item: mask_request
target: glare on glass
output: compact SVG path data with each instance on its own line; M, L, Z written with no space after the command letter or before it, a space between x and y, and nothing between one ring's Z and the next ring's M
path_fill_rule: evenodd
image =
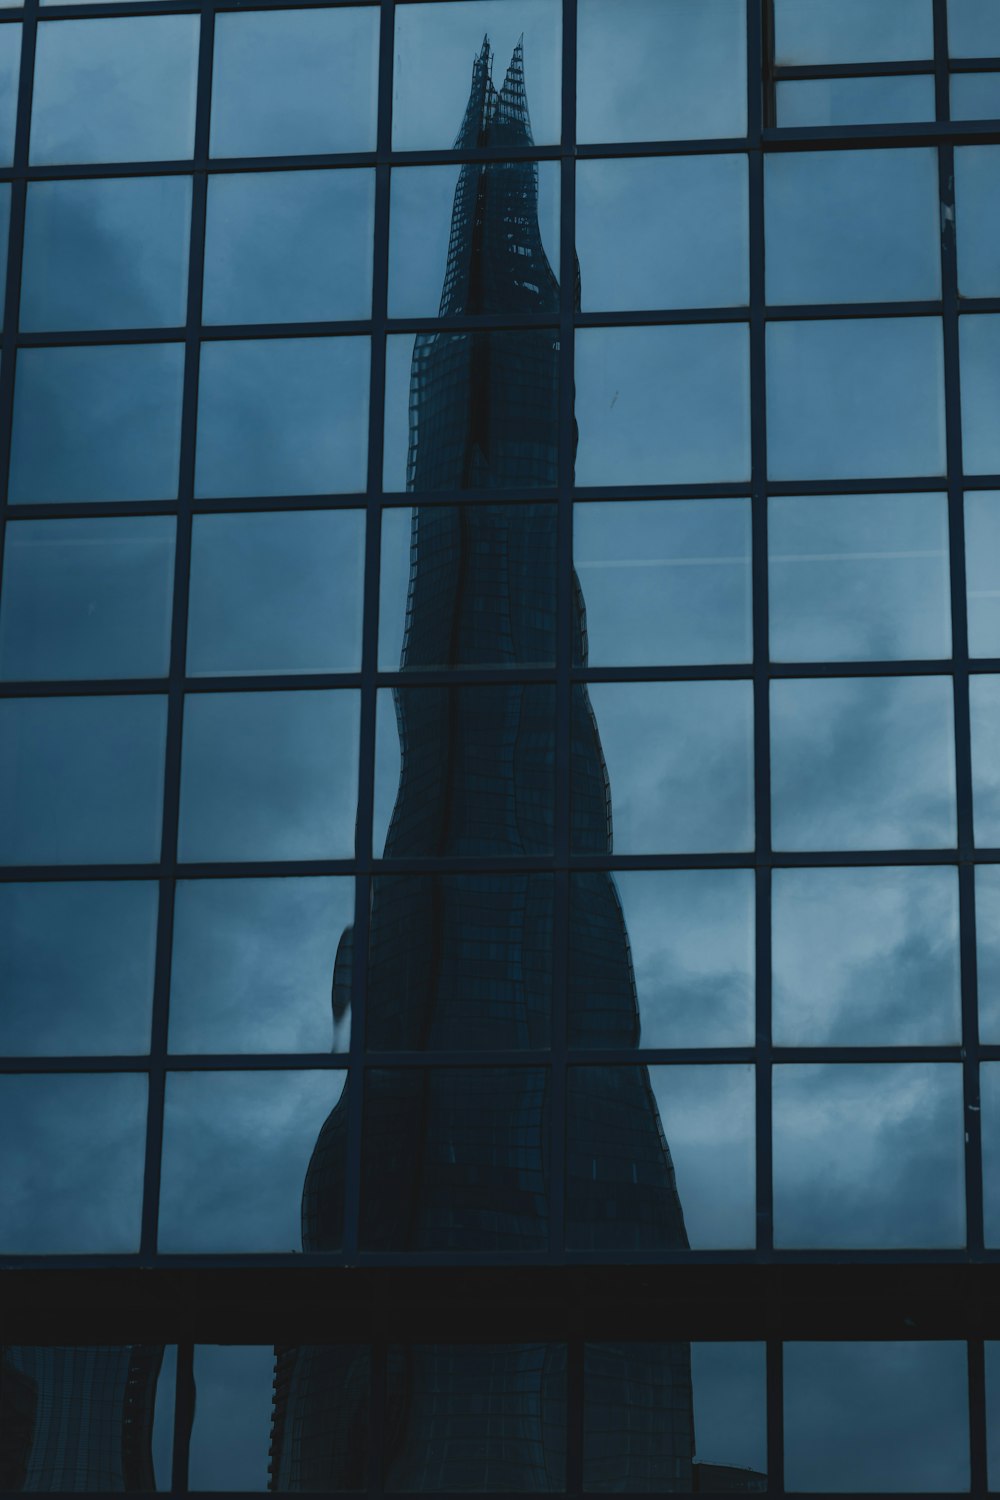
M908 1062L843 1064L779 1064L773 1071L773 1170L775 1245L782 1248L957 1248L965 1244L964 1162L965 1132L961 1064Z
M913 1493L968 1490L970 1481L969 1444L968 1357L964 1341L893 1341L786 1342L783 1347L785 1483L790 1491Z
M370 340L360 337L214 341L201 345L195 491L199 497L304 495L364 490L367 471Z
M975 843L980 847L1000 847L1000 758L997 753L1000 742L1000 674L972 675L969 683L972 745L973 817Z
M950 81L950 111L952 120L992 120L1000 117L1000 72L952 73Z
M752 654L750 548L750 506L746 500L580 503L574 509L574 564L586 613L586 658L591 666L719 663L749 661Z
M567 1244L574 1248L615 1251L738 1248L754 1247L756 1234L754 1069L748 1064L710 1066L688 1065L571 1068L568 1081Z
M195 1344L193 1354L193 1372L197 1395L190 1435L189 1482L199 1490L263 1492L270 1488L270 1442L276 1407L276 1351L273 1345L242 1344L233 1346ZM294 1395L289 1403L296 1410Z
M193 151L200 18L195 13L44 22L38 27L32 107L30 158L33 164L167 160L189 157Z
M272 1052L296 1053L342 1051L349 1045L354 883L349 877L284 879L181 880L176 889L171 976L169 1048L173 1053Z
M1000 56L1000 14L992 0L947 0L949 54L954 58L993 57Z
M955 150L955 197L959 292L966 297L996 296L1000 292L1000 205L1000 146L968 146Z
M955 868L776 869L772 876L772 1027L774 1044L781 1046L867 1046L956 1044L961 1041L958 880Z
M345 1071L323 1069L239 1072L196 1072L167 1074L158 1239L160 1252L291 1252L318 1247L304 1243L311 1226L303 1211L304 1192L319 1201L330 1222L343 1220ZM318 1248L339 1249L339 1236Z
M775 0L775 64L786 65L912 61L932 58L934 47L932 0Z
M453 210L461 187L463 167L444 165L392 169L391 186L388 313L395 317L433 317L439 313L448 262ZM537 219L548 268L524 256L521 276L508 283L497 278L490 288L491 312L520 311L514 289L533 293L529 309L536 312L539 302L558 310L559 232L560 172L558 162L544 161L537 163ZM486 192L502 183L503 173L524 171L523 163L497 163L479 174L479 183ZM552 276L540 285L535 277L546 276L546 269ZM507 10L511 0L502 0ZM530 248L526 242L517 251Z
M506 506L478 503L474 506L428 506L384 509L381 521L381 565L379 607L379 667L388 671L471 666L523 668L550 665L554 663L556 620L556 507L543 504ZM459 579L452 608L440 609L442 566L456 569L449 577Z
M777 125L784 127L820 126L855 124L913 123L934 120L936 112L935 85L933 76L882 76L779 81L776 87Z
M560 140L561 112L561 10L557 0L452 0L452 9L444 12L437 3L406 4L395 9L392 145L396 149L451 149L464 121L473 83L473 66L488 38L493 86L499 92L511 65L517 71L514 55L520 40L523 44L522 66L531 138L539 146Z
M747 324L581 329L576 338L576 419L580 430L575 479L579 485L638 485L736 482L750 478L749 333Z
M5 1000L0 1012L0 1052L15 1056L122 1055L143 1053L149 1049L156 938L158 893L156 884L148 881L102 881L98 882L41 882L0 884L0 990Z
M572 876L570 908L569 1039L572 1046L659 1047L750 1046L754 1037L754 878L749 870L587 872Z
M583 310L740 306L749 301L748 202L748 172L746 155L712 155L580 160L576 177L576 244L581 270Z
M0 678L7 680L39 680L166 676L169 664L176 521L171 517L130 517L8 522L0 597Z
M980 1040L988 1045L1000 1042L1000 865L981 865L976 868L975 880L977 979Z
M81 347L30 348L19 350L15 386L9 489L10 503L59 503L164 500L177 496L184 347L178 343Z
M940 296L940 215L937 152L931 149L799 152L770 154L765 161L766 271L767 301L788 304L936 299Z
M942 848L955 843L956 833L953 698L951 680L943 676L779 680L771 683L772 836L776 848L789 850Z
M1000 316L966 315L959 319L961 370L962 445L965 472L973 474L985 474L1000 470L1000 428L994 418L1000 401Z
M943 474L945 467L945 442L941 321L933 317L770 322L767 332L767 406L769 473L775 479L832 479Z
M189 693L185 704L178 855L183 860L293 860L347 858L353 856L357 796L359 696L355 691L297 690L278 692Z
M20 22L0 24L0 166L10 166L13 161L20 67L22 27Z
M548 1247L547 1068L463 1068L370 1070L366 1075L363 1139L360 1240L365 1249L437 1251L539 1251Z
M199 516L194 519L188 619L187 672L194 675L355 671L360 669L364 542L364 513L353 509Z
M143 863L158 860L160 850L167 699L158 695L101 697L13 698L0 701L0 864L37 864Z
M946 658L951 651L948 519L947 497L943 494L915 494L770 497L768 509L770 653L774 661L873 660Z
M365 318L371 315L372 243L374 204L374 172L366 170L329 170L214 175L209 177L202 318L206 324L289 323Z
M164 176L31 183L27 196L20 324L24 331L168 327L185 323L192 188L190 176Z
M585 142L646 141L744 136L746 132L746 16L738 0L700 0L696 6L685 0L582 0L579 9L577 134Z
M591 684L589 696L610 784L613 853L685 853L746 850L753 847L753 699L749 681ZM592 806L595 795L604 796L593 784L589 761L578 765L574 786L574 835L577 852L607 852L608 845L606 818L598 818ZM582 731L586 733L585 699L576 711Z
M989 1247L1000 1247L1000 1151L1000 1062L984 1061L980 1067L980 1077L984 1214L984 1242Z
M967 596L969 649L973 657L1000 657L1000 491L971 491L966 493L964 506L965 520Z
M215 31L210 152L215 157L275 156L374 150L376 138L379 11L369 6L222 13L217 18Z
M10 1255L130 1253L138 1251L142 1200L147 1096L146 1075L139 1073L51 1074L0 1075L0 1134L4 1140L5 1165L0 1184L0 1252Z

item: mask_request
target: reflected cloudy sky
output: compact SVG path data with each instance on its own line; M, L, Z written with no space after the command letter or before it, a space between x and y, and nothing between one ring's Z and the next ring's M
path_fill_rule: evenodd
M991 57L1000 56L1000 13L992 0L947 0L949 51L951 57Z
M956 221L959 287L961 295L969 297L995 296L1000 289L1000 146L968 146L955 150Z
M1000 1247L1000 1153L1000 1062L983 1062L980 1068L984 1211L984 1235L986 1246Z
M746 1064L706 1066L692 1065L653 1066L648 1071L671 1155L689 1243L692 1249L752 1248L756 1242L755 1099L753 1065Z
M194 1373L196 1400L190 1447L189 1481L192 1490L241 1490L259 1492L267 1490L275 1355L272 1345L197 1345L194 1349Z
M778 82L776 91L777 123L785 127L848 124L876 124L930 121L936 117L934 77L914 76L878 76L872 77L791 80Z
M955 120L990 120L1000 117L1000 74L995 72L952 74L950 82L950 95L951 117Z
M972 736L973 805L975 842L981 847L1000 847L1000 767L996 752L1000 737L1000 675L976 675L970 679L970 704Z
M965 495L966 570L968 603L969 650L971 656L1000 656L1000 491L973 491Z
M0 25L0 164L8 166L12 165L13 157L20 65L22 27L19 23Z
M842 1248L959 1247L965 1244L963 1096L961 1064L902 1063L900 1064L783 1064L775 1067L773 1077L773 1125L775 1244L782 1248Z
M775 62L782 65L920 60L933 56L933 20L931 0L856 0L775 0Z
M1000 1043L1000 864L977 867L975 889L977 945L977 978L979 1009L980 1039L985 1043Z

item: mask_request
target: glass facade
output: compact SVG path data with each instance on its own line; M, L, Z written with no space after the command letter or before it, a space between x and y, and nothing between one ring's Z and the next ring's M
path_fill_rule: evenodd
M1000 26L994 0L355 0L305 6L184 0L29 1L0 11L0 241L2 245L0 703L0 1275L0 1490L481 1494L986 1492L1000 1468L1000 1188Z

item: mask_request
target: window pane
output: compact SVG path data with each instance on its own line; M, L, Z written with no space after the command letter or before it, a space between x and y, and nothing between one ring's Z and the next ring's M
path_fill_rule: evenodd
M746 14L739 0L700 0L696 6L685 0L581 0L579 15L578 88L578 138L583 141L645 141L740 136L746 133Z
M359 695L352 691L303 691L267 693L234 692L189 694L185 704L179 843L181 860L285 860L352 858L357 800Z
M553 836L555 691L546 685L406 688L379 691L376 752L373 851L388 858L415 855L519 856L551 853Z
M959 1044L961 1036L958 881L954 868L905 868L774 870L772 880L773 1041L780 1046L854 1046Z
M576 852L683 853L749 849L753 847L752 692L750 682L678 682L627 684L592 684L588 692L594 715L588 714L587 689L576 689L573 829ZM606 777L610 779L610 824L607 806Z
M774 1067L773 1080L775 1245L784 1248L956 1248L965 1244L964 1167L964 1117L961 1064L912 1063L784 1064Z
M951 116L953 120L991 120L1000 117L1000 72L952 74L950 82L950 94Z
M127 1253L138 1252L143 1181L147 1087L144 1074L104 1073L88 1075L0 1075L0 1133L5 1143L5 1170L0 1179L0 1251L8 1255Z
M983 1062L980 1067L984 1216L984 1239L987 1247L1000 1246L1000 1062Z
M930 318L771 322L767 331L768 384L767 403L769 474L776 479L828 479L942 474L945 468L942 341L940 321Z
M169 665L174 560L175 520L167 517L8 522L0 603L0 678L11 680L166 676Z
M585 612L586 639L577 643L577 657L595 666L747 662L752 656L750 544L750 505L745 500L582 503L574 507L574 563Z
M937 152L929 149L896 149L781 153L768 156L765 162L766 262L767 298L772 303L846 302L935 299L940 297L940 217Z
M773 661L875 660L948 657L951 652L951 633L947 497L942 494L771 497L768 509L770 649Z
M975 875L976 929L977 941L977 975L980 1040L987 1044L996 1044L1000 1039L1000 865L978 866Z
M11 211L11 183L0 184L0 328L2 328L3 316L5 312L6 284L8 264L8 251Z
M754 879L748 870L587 872L571 877L569 1039L572 1046L647 1047L752 1046L754 1037Z
M248 1345L226 1346L195 1344L193 1352L193 1372L197 1395L190 1436L189 1483L200 1490L240 1490L260 1493L270 1488L269 1451L275 1395L276 1357L273 1345Z
M180 880L176 887L170 1008L170 1050L175 1053L270 1052L292 1053L346 1051L350 1038L354 904L354 880L349 878L285 879Z
M326 321L371 317L372 244L374 211L374 172L336 170L214 175L209 179L202 320L207 324Z
M437 1494L459 1491L533 1493L565 1490L566 1444L566 1350L564 1345L536 1343L389 1346L388 1354L388 1405L396 1441L386 1460L386 1491Z
M985 1348L987 1449L988 1453L988 1483L991 1490L1000 1487L1000 1345L995 1341L985 1341Z
M574 1248L622 1251L734 1248L753 1247L755 1240L754 1070L751 1065L571 1068L568 1082L567 1243Z
M9 494L10 503L63 503L174 498L177 493L184 349L182 344L21 349L17 358Z
M156 861L160 852L166 719L166 699L157 695L7 699L0 701L0 864L37 864L141 863Z
M1000 656L1000 491L975 491L965 495L965 523L969 650L972 656Z
M878 678L863 679L789 680L771 683L772 828L775 847L788 850L941 848L955 843L956 831L952 681L946 677Z
M428 333L389 336L387 343L384 473L385 490L422 492L479 489L535 489L554 486L558 477L559 340L556 329L525 328L516 332Z
M578 332L576 342L576 416L580 428L575 478L580 485L621 485L739 482L750 475L749 358L748 326L744 324L586 329Z
M15 1056L140 1054L149 1049L157 921L158 889L154 882L96 882L0 884L0 988L5 998L0 1014L0 1051Z
M523 1252L544 1250L548 1243L548 1139L547 1070L490 1068L369 1071L366 1078L362 1176L361 1245L368 1249L464 1252L482 1250Z
M959 1342L907 1340L888 1342L791 1342L783 1345L784 1375L785 1474L787 1488L805 1491L935 1492L968 1490L970 1479L968 1433L968 1381L966 1344Z
M160 1252L278 1252L339 1248L343 1214L346 1072L327 1069L310 1071L196 1072L167 1075L158 1242ZM319 1215L329 1236L318 1246L313 1233Z
M977 675L972 677L969 684L971 713L974 831L976 844L981 847L1000 847L1000 763L997 756L997 747L1000 742L1000 675Z
M216 22L213 67L213 98L210 151L216 157L310 154L370 150L375 148L378 41L378 10L371 7L220 13Z
M0 25L0 166L10 166L13 161L17 106L19 87L22 27L19 22Z
M1000 432L995 417L1000 395L1000 316L964 316L959 321L961 354L961 392L964 468L967 473L982 474L1000 470Z
M784 127L822 126L852 124L877 124L933 121L936 114L934 78L913 75L778 81L776 89L777 125Z
M969 297L992 296L1000 294L1000 248L997 243L1000 232L1000 148L972 146L957 149L955 153L955 179L959 288L961 295Z
M749 300L748 206L747 158L739 154L579 161L576 178L577 249L581 264L583 309L590 311L641 308L677 308L745 305Z
M191 156L194 138L199 19L197 15L169 15L44 22L38 28L33 99L30 158L33 164L164 160Z
M296 495L364 490L366 480L370 342L366 337L244 340L204 343L201 352L195 489L198 497Z
M377 878L373 885L366 1008L366 1041L369 1049L478 1048L510 1049L549 1046L552 983L553 881L549 875L500 874L409 875Z
M190 177L161 177L31 183L28 187L20 325L25 331L177 326L185 323L192 187Z
M197 516L194 521L190 586L187 671L191 675L356 671L360 669L365 519L359 510Z
M933 56L933 21L931 0L775 0L775 61L779 66L788 65L917 60Z
M445 11L437 3L401 5L395 11L393 122L392 142L395 149L450 149L462 135L464 144L546 144L559 141L561 108L561 8L556 0L452 0L452 9ZM501 121L487 86L490 79L505 103L514 100L512 112ZM518 95L523 88L529 119L518 115ZM487 131L487 140L478 140L480 130Z
M389 314L396 317L429 317L448 312L516 312L557 311L558 301L560 171L557 162L521 162L393 168L391 180ZM473 286L469 262L452 239L452 224L461 229L478 223L490 228L480 245L484 272L480 285Z
M992 0L948 0L948 32L949 52L952 57L991 57L1000 56L1000 16Z
M556 507L520 504L508 507L479 503L460 507L424 506L387 509L382 513L379 639L379 666L386 671L473 667L536 667L554 664L556 641Z

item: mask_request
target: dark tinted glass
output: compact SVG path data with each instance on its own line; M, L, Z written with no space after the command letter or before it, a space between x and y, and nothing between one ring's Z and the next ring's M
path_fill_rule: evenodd
M6 1255L128 1253L138 1251L144 1165L147 1086L144 1074L44 1075L40 1074L0 1075L0 1133L5 1143L5 1168L0 1181L0 1251Z
M269 1454L276 1368L275 1348L271 1345L196 1345L193 1354L193 1372L197 1394L189 1450L189 1483L200 1490L238 1490L260 1492L270 1489Z
M777 124L785 127L897 123L931 121L936 115L934 77L884 76L779 81L776 88Z
M1000 491L978 491L966 493L964 510L965 516L966 562L969 649L971 656L1000 656Z
M961 317L960 322L962 431L964 467L967 473L978 474L1000 471L1000 432L994 418L1000 394L1000 317L985 315Z
M211 176L209 186L202 317L206 324L326 321L369 317L371 312L372 242L374 202L374 172L344 170L253 173Z
M306 691L190 694L186 700L183 737L179 851L181 860L269 860L350 858L353 854L356 817L359 695L352 691Z
M1000 250L997 245L1000 228L1000 147L969 146L955 151L955 179L959 291L966 297L994 296L1000 292Z
M364 537L364 514L358 510L199 516L194 519L189 605L187 670L190 675L355 671L360 668Z
M656 1047L752 1046L754 1031L754 884L751 872L743 870L587 872L571 877L569 1037L572 1046Z
M13 163L14 140L19 82L22 28L20 23L0 24L0 165L9 166Z
M965 1131L960 1063L781 1064L773 1069L773 1121L775 1245L789 1248L956 1248L965 1244L964 1163Z
M0 677L9 680L164 676L168 670L173 583L175 520L167 517L8 522L6 534L0 614Z
M8 260L8 247L11 211L11 184L0 184L0 327L2 327L2 321L5 310L6 283Z
M201 352L195 489L199 497L313 494L363 490L367 471L367 428L370 343L366 337L241 340L204 343Z
M158 1247L165 1252L290 1252L302 1249L339 1249L343 1210L346 1073L340 1070L171 1073L167 1076ZM320 1246L315 1243L317 1224L325 1226L327 1238Z
M96 882L0 884L0 988L5 1000L0 1012L0 1051L14 1056L139 1054L148 1050L154 973L158 893L155 882Z
M30 157L34 164L162 160L189 157L193 149L199 24L197 15L169 15L45 22L38 27L32 112Z
M180 343L23 349L18 353L14 405L9 498L12 503L47 503L129 501L171 499L177 494L184 348Z
M191 178L175 177L35 182L28 188L20 324L25 331L177 326L185 322L191 206Z
M951 117L955 120L991 120L1000 117L1000 72L952 74L950 84Z
M950 55L955 58L968 57L1000 57L1000 15L991 0L948 0L948 41Z
M210 154L217 157L259 156L372 150L375 146L378 39L378 10L369 6L222 13L216 18Z
M171 973L170 1048L173 1053L272 1052L292 1053L346 1051L350 1036L354 907L354 880L343 877L179 881L176 889Z
M102 697L12 698L0 701L0 864L35 864L142 863L156 861L160 852L166 715L165 697L147 695Z
M362 1173L361 1244L368 1249L403 1250L538 1252L548 1246L548 1111L546 1070L491 1067L369 1071L366 1078Z
M934 55L932 0L775 0L775 61L781 65L923 60Z
M971 714L974 826L975 842L981 847L1000 847L1000 763L997 756L997 747L1000 742L1000 675L974 675L970 682L970 710Z

